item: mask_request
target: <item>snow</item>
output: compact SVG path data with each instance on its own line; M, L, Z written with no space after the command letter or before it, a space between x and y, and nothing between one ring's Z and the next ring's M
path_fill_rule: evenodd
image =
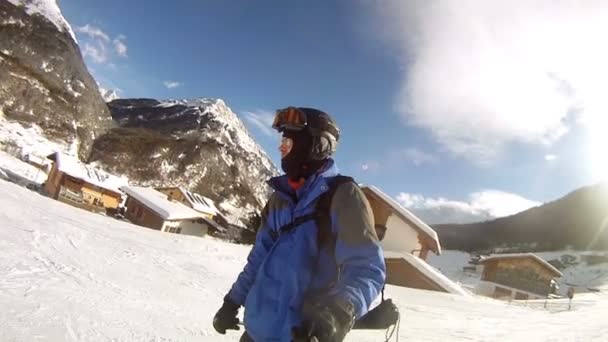
M245 263L250 247L226 243L207 236L203 238L165 233L144 228L72 207L10 183L0 180L0 251L0 308L0 329L4 341L238 341L241 333L231 331L224 335L216 334L212 327L212 317L221 304L223 297ZM541 305L508 303L475 296L460 296L444 293L395 287L388 285L385 294L398 305L402 316L399 334L400 341L604 341L608 331L605 319L608 314L608 287L602 287L603 292L575 295L572 311L567 311L567 299L551 300L553 311L543 310ZM372 342L384 340L384 331L352 331L345 341Z
M18 180L20 184L28 185L29 184L42 184L47 178L47 174L43 171L6 153L7 152L0 151L0 171L8 178Z
M188 202L194 210L201 212L208 213L215 216L219 212L213 201L210 199L197 193L192 192L182 187L179 188L185 197Z
M437 234L434 230L408 210L403 207L394 200L389 196L376 187L372 185L364 185L391 206L395 210L401 215L414 224L417 228L423 232L435 242L437 246L438 253L441 253L441 249L438 238Z
M57 27L60 32L68 32L74 41L77 42L75 35L71 27L64 18L56 1L57 0L7 0L15 6L23 6L28 15L32 15L39 14L46 18Z
M43 61L41 67L42 70L48 73L48 72L52 72L54 69L52 65L47 61Z
M118 95L116 90L110 89L106 89L102 87L98 84L98 90L105 102L110 102L114 100L119 98L119 95Z
M120 187L124 186L128 184L128 179L124 177L117 177L97 168L82 163L74 157L68 156L57 151L53 156L54 161L56 162L59 170L73 177L80 179L104 189L110 190L116 193L120 193Z
M165 220L175 220L197 218L201 217L200 213L186 206L179 202L168 200L166 195L152 188L146 187L124 186L120 189L128 195L134 198L156 212Z
M565 251L543 252L533 253L545 261L558 260L563 256L567 255L575 258L575 263L561 270L563 276L555 279L559 286L558 294L565 296L568 289L571 286L575 287L577 293L586 293L594 291L608 283L608 263L602 263L594 265L590 265L583 260L587 256L593 255L608 256L608 252L579 251L563 250ZM427 262L435 267L449 278L468 290L472 291L479 285L481 276L481 266L477 272L463 271L463 266L472 266L468 263L471 258L469 253L459 251L445 250L441 256L429 255Z
M25 155L31 153L41 156L47 156L57 151L67 151L68 147L63 144L54 143L45 138L40 127L34 124L30 124L30 127L26 128L20 123L7 120L0 114L0 149L4 149L13 155Z
M142 228L70 207L0 180L0 206L6 209L1 212L0 246L4 257L0 262L0 304L9 309L0 311L0 328L8 340L25 341L35 337L44 340L123 340L238 341L238 333L221 336L214 333L211 327L212 315L221 303L221 298L244 264L249 248L225 243L209 237L199 238L163 233ZM467 297L387 286L387 295L395 300L404 317L399 334L401 338L425 341L462 340L491 340L514 341L523 339L536 341L559 340L601 341L608 332L602 320L608 312L605 293L576 295L573 310L551 314L547 311L472 296ZM347 341L377 341L384 332L353 331ZM565 310L567 304L563 299L551 302ZM441 322L441 329L436 329L437 322Z
M434 282L439 285L448 292L457 295L469 296L469 294L461 287L448 278L432 266L423 260L411 254L394 252L384 251L384 258L403 258L411 265Z
M21 28L25 27L25 23L21 20L20 19L18 20L14 18L12 16L2 21L2 25L4 26L13 25L18 26Z

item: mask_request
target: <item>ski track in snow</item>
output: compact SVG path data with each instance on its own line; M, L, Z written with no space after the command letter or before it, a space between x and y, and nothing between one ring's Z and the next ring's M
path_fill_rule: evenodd
M222 298L243 266L250 248L223 242L209 237L201 238L164 233L140 227L68 206L11 183L0 180L0 305L0 330L3 341L238 341L240 334L235 331L221 336L212 329L212 317L221 304ZM566 311L567 300L552 301L555 310L545 311L540 304L535 309L475 296L469 298L441 293L387 286L387 295L399 305L402 315L399 340L409 341L605 341L608 329L604 321L608 314L608 303L605 292L576 295L573 311ZM349 334L347 341L375 342L384 340L384 331L356 331Z

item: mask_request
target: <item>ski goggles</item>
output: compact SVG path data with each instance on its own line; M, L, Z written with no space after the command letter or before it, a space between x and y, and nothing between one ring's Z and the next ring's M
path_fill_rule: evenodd
M295 107L288 107L276 111L275 117L273 121L272 128L279 131L286 130L294 130L298 131L304 129L307 125L307 117L305 113L301 110Z

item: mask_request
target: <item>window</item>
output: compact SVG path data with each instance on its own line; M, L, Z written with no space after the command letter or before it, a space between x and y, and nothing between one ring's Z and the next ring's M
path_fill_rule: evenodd
M179 234L181 233L181 228L177 228L176 233Z

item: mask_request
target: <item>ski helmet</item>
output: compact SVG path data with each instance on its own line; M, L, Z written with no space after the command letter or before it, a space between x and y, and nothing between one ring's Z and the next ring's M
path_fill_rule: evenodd
M286 132L291 131L304 133L312 138L312 143L308 152L307 159L314 160L324 160L330 157L336 150L340 135L340 131L335 121L331 118L329 114L317 109L304 107L287 107L276 112L275 118L272 127L280 132Z

